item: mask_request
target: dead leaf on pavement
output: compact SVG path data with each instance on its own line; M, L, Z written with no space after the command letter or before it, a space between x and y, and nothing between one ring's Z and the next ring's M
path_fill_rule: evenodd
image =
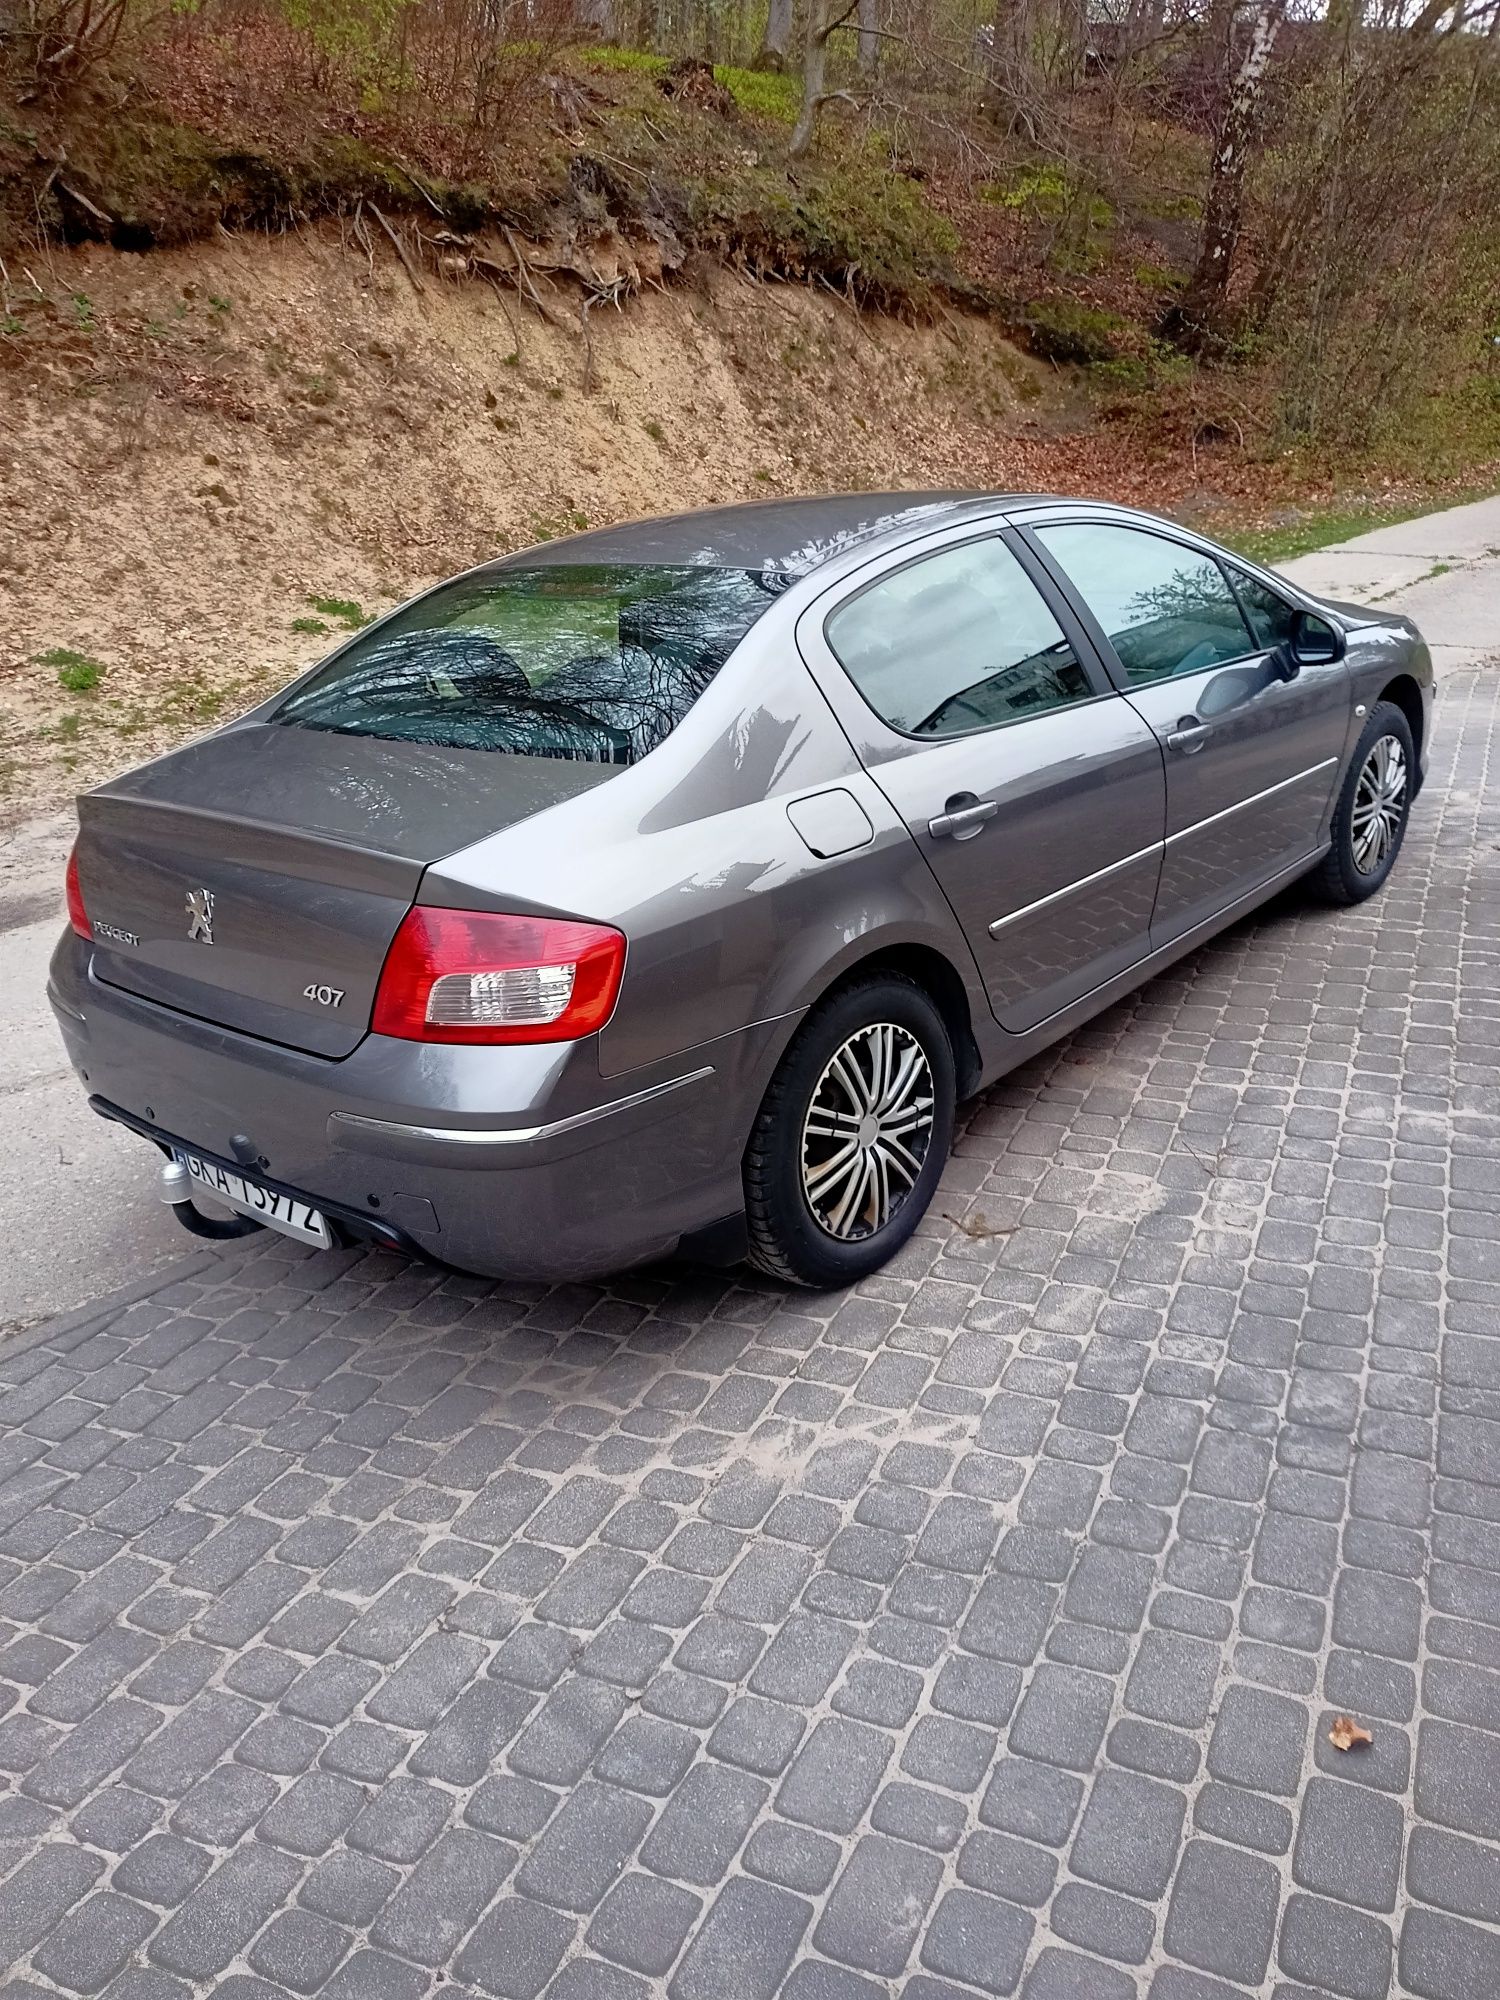
M1340 1751L1348 1751L1359 1746L1373 1744L1373 1734L1350 1716L1338 1715L1334 1720L1328 1733L1330 1742Z

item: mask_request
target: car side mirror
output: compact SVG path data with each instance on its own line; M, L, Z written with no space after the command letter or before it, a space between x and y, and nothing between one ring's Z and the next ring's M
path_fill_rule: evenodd
M1290 637L1285 650L1296 668L1305 665L1333 664L1343 657L1346 649L1345 633L1329 621L1306 610L1299 610L1294 620Z

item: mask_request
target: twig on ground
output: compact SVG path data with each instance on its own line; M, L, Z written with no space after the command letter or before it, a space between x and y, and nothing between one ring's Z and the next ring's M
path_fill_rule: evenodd
M408 251L395 230L376 204L372 201L368 204L371 212L389 239L396 251L416 292L422 295L425 291L425 286Z

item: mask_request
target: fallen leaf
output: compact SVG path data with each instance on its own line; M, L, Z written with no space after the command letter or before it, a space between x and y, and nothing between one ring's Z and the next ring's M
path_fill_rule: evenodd
M1330 1742L1340 1751L1348 1751L1358 1746L1373 1744L1373 1734L1350 1716L1340 1715L1335 1717L1328 1734Z

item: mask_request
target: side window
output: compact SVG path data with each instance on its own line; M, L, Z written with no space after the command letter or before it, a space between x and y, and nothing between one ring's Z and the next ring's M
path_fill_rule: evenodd
M830 615L824 629L830 647L869 706L891 726L910 735L944 737L1001 725L1092 698L1095 691L1071 646L1015 557L1001 541L990 539L949 549L911 564L872 585Z
M1038 528L1038 536L1059 561L1113 645L1133 686L1201 670L1257 650L1222 570L1214 559L1150 531L1099 523L1072 523Z
M1298 611L1256 578L1237 568L1230 568L1230 576L1237 596L1259 644L1266 649L1291 642Z

